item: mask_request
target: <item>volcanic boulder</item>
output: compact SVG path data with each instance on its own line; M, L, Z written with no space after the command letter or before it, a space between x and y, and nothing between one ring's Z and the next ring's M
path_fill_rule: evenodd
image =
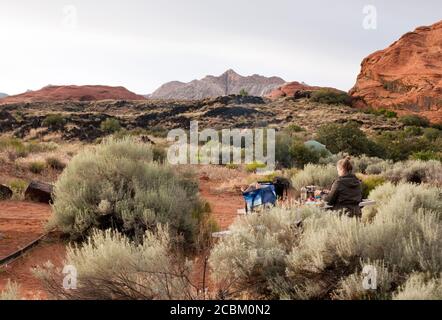
M415 114L426 117L434 123L442 122L442 21L428 27L419 27L415 31L407 33L387 48L372 54L363 60L360 73L355 86L350 92L355 107L393 110L400 115Z
M41 182L36 181L32 181L29 185L25 192L25 199L31 201L46 203L50 203L52 200L53 186L49 184Z
M8 187L0 184L0 200L8 200L12 198L13 194L12 190Z

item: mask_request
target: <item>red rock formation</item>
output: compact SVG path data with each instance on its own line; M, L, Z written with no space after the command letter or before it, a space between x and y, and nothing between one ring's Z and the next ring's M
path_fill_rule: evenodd
M375 52L363 60L360 73L355 86L350 92L354 102L354 106L361 108L370 107L376 109L384 108L396 111L399 115L410 114L415 114L426 117L434 123L442 122L442 21L428 27L419 27L415 31L407 33L389 47L383 50Z
M294 81L296 82L293 82L287 83L269 93L266 97L270 98L271 99L277 99L283 97L293 97L296 92L307 90L305 91L310 91L319 90L320 88L321 87L311 86L301 83Z
M75 86L48 86L36 91L31 91L21 94L4 98L0 100L0 104L29 102L46 101L83 101L106 100L108 99L113 100L144 100L145 98L130 91L123 87L117 87L93 85L89 86Z

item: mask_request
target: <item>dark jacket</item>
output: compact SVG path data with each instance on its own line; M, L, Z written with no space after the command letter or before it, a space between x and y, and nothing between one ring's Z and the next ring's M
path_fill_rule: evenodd
M330 192L324 199L327 203L333 207L332 210L340 210L344 209L349 216L361 216L361 210L359 204L362 200L362 190L361 181L353 174L348 174L348 175L339 177L335 180L333 184Z

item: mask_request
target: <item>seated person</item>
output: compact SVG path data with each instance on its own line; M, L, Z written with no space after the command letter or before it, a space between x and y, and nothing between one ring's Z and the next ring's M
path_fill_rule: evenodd
M325 196L324 200L332 207L332 210L344 210L347 215L351 217L361 217L362 213L359 205L362 200L362 190L361 181L352 173L353 167L349 157L340 160L337 165L337 169L339 177L335 180L329 193Z

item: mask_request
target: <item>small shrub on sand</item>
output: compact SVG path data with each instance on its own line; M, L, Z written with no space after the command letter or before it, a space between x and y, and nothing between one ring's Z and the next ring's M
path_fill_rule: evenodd
M66 165L60 160L58 158L54 157L49 157L47 158L46 159L46 165L50 168L51 168L55 170L59 170L60 171L64 169Z
M29 169L32 173L36 174L40 174L45 169L46 165L44 162L38 161L34 161L29 163Z
M120 122L117 119L113 118L108 118L102 122L100 126L103 131L107 133L113 133L117 132L122 129L121 128Z
M369 194L373 190L377 187L385 183L385 178L381 176L377 175L373 175L369 176L365 176L361 178L362 184L363 197L364 199L368 198Z
M15 180L11 180L8 184L10 188L13 192L13 197L16 199L21 199L24 197L24 193L26 189L28 186L28 182L25 181L20 179L13 179Z
M198 238L200 225L209 215L204 212L204 205L198 195L198 185L194 175L187 171L179 172L174 168L153 162L153 153L150 145L137 142L129 137L121 140L107 139L100 145L85 150L73 158L61 175L55 186L54 193L53 216L50 225L58 226L62 232L69 234L74 238L83 238L89 234L93 228L105 229L112 228L136 238L142 236L146 229L154 230L158 223L167 224L172 233L182 236L186 245L194 246Z

